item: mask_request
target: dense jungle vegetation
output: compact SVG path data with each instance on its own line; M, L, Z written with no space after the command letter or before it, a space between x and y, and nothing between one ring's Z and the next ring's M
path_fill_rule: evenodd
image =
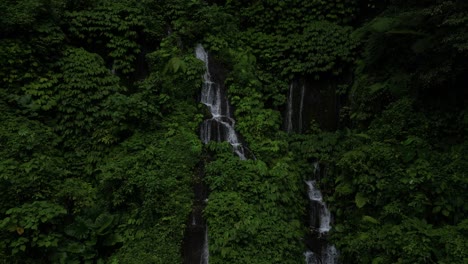
M204 215L210 232L210 263L283 264L304 263L304 237L308 234L306 180L314 177L313 163L317 162L326 172L319 184L334 218L330 239L340 251L341 263L436 263L445 264L468 263L468 176L468 91L468 2L461 0L260 0L254 1L236 0L0 0L0 263L110 263L115 264L182 263L182 243L192 204L194 180L201 170L210 192ZM200 42L225 69L230 102L235 109L236 128L256 159L238 160L227 143L201 144L198 129L208 110L198 100L205 65L194 56L194 46ZM290 81L303 77L319 80L340 80L333 91L341 100L336 128L312 121L302 133L285 133L283 125Z

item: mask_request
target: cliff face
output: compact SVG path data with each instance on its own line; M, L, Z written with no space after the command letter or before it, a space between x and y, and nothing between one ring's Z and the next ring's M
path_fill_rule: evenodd
M339 119L342 97L336 91L338 81L334 78L325 78L321 80L316 80L311 77L304 77L293 80L290 84L288 98L287 108L284 114L284 129L289 132L303 133L309 130L311 123L315 123L320 128L327 131L333 131L337 129L339 124Z

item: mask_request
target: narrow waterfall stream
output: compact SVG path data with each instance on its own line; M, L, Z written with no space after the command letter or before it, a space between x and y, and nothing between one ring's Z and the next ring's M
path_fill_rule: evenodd
M300 106L299 111L298 131L301 132L303 131L303 114L304 110L305 92L305 85L304 82L301 86Z
M331 229L330 224L330 213L323 200L321 192L316 187L316 181L314 180L310 180L306 182L306 183L308 187L308 192L309 200L314 203L317 203L319 208L318 212L319 216L318 221L319 219L319 226L318 230L320 236L326 233Z
M300 84L298 81L292 81L289 86L289 91L287 108L285 120L285 128L286 132L291 133L293 132L300 133L303 131L303 126L304 120L303 116L305 103L305 96L306 88L305 83Z
M314 180L308 180L306 182L310 207L310 222L309 224L312 230L312 249L304 253L306 264L338 264L338 252L334 245L329 244L327 240L327 235L331 228L331 214L327 206L323 201L323 197L321 192L317 187L317 182ZM318 174L320 171L320 167L317 161L314 165L314 174Z
M327 235L331 228L331 214L323 200L321 191L317 188L317 184L315 180L305 181L308 189L308 195L310 207L310 224L311 230L309 250L304 253L306 264L336 264L338 259L338 253L335 247L327 242ZM306 85L305 81L292 80L290 84L288 98L284 127L287 133L302 133L309 117L305 110L306 104ZM315 168L314 173L317 174L321 171L318 163L314 163Z
M205 227L205 233L203 246L201 254L200 264L208 264L209 262L209 256L208 233L208 229L209 228Z
M326 205L323 201L322 195L320 191L316 186L316 180L310 180L306 182L308 189L308 193L311 209L311 225L315 230L317 234L317 241L323 239L331 229L330 223L331 219L331 215ZM322 245L319 252L308 251L304 253L306 262L308 264L336 264L338 257L338 253L336 249L333 245L328 244L327 241L320 241Z
M293 132L293 111L294 113L293 103L294 85L292 81L289 86L289 90L288 101L286 116L286 123L285 128L286 126L286 132L290 133Z
M234 151L239 157L242 160L246 160L245 151L234 128L235 126L235 121L232 116L230 106L225 91L222 89L220 84L215 82L212 77L210 71L209 57L207 52L206 52L201 44L198 44L196 48L196 57L205 63L206 70L203 77L204 81L201 94L201 102L208 107L212 116L211 118L204 121L201 128L201 138L204 144L206 144L210 141L227 142L232 146Z
M231 111L231 107L228 101L225 89L220 82L215 79L212 75L213 65L210 65L210 59L208 54L200 43L195 47L195 53L197 58L204 62L205 66L205 72L203 76L203 84L201 92L201 103L207 106L212 116L203 122L200 129L200 138L205 145L211 141L222 142L228 142L232 147L234 153L242 160L246 160L245 150L235 130L235 121L232 116ZM203 222L204 235L202 248L199 250L195 248L193 249L198 256L193 259L201 264L209 264L209 242L208 229L205 222L201 217L201 208L198 214L200 219L198 222ZM199 224L194 216L191 224ZM208 197L205 194L204 201Z

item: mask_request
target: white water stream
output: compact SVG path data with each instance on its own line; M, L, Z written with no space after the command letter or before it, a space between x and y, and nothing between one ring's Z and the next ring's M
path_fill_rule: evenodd
M309 201L318 205L318 212L310 212L318 214L319 224L317 229L318 233L318 238L323 238L330 231L331 227L330 223L331 219L331 215L326 205L323 201L323 197L319 189L317 188L315 180L306 181L308 188L308 193ZM334 264L338 263L338 252L334 245L331 245L325 242L322 246L320 254L315 253L317 252L308 251L304 253L305 259L306 264ZM316 168L317 171L317 165Z
M196 57L205 63L205 72L203 76L203 85L201 93L201 102L208 107L212 117L204 121L201 127L200 136L203 143L206 144L211 141L223 142L227 142L232 146L233 150L239 157L242 161L246 159L244 149L234 128L235 126L235 121L231 115L230 106L226 96L219 83L215 82L210 73L209 56L201 44L197 44L195 51ZM203 248L201 254L200 264L209 264L209 244L208 229L206 226Z
M303 82L300 87L300 92L299 87L297 81L291 81L289 88L288 101L287 105L286 114L285 126L286 132L291 133L293 132L300 133L303 131L303 115L305 103L306 87Z
M329 232L331 228L330 223L331 217L330 212L327 207L325 203L323 202L323 198L321 193L319 189L316 188L316 181L310 180L312 181L307 181L306 183L308 187L308 192L309 200L315 202L319 204L319 220L320 224L318 230L320 235L322 235Z
M205 144L212 140L220 142L226 141L232 146L234 151L242 161L246 159L244 149L234 128L235 126L235 121L231 116L229 103L220 86L218 83L214 82L209 70L209 59L208 54L204 49L202 45L198 44L196 47L196 57L204 62L206 70L203 77L204 81L201 94L201 102L208 107L212 116L211 118L204 121L201 128L201 140Z

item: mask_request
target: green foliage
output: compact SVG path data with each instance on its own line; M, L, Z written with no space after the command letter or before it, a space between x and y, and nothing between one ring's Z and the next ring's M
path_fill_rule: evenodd
M59 153L54 147L58 141L51 129L38 122L19 117L13 116L8 108L2 107L3 114L0 118L2 125L0 129L0 179L1 183L0 187L4 197L0 203L1 213L9 209L31 200L45 200L50 199L57 187L61 179L68 174L64 160Z
M302 236L300 221L304 203L295 193L300 191L299 187L301 183L299 171L294 167L289 165L291 159L285 158L279 160L271 167L261 161L241 161L229 153L218 155L216 160L208 164L206 168L207 174L207 181L212 191L209 197L205 213L208 223L210 242L210 262L217 263L233 262L240 263L296 263L300 261L301 255L300 237Z
M279 73L283 76L287 77L293 74L315 74L327 72L338 74L343 71L344 67L353 60L354 56L353 51L357 42L350 38L350 28L323 21L315 21L308 24L299 32L294 32L288 35L278 34L269 34L262 32L249 31L248 40L249 44L255 48L257 53L253 54L258 57L261 64L264 64L267 69Z
M460 80L466 79L463 73L467 67L460 61L467 56L465 48L467 35L462 29L467 24L466 20L462 19L466 11L466 3L454 1L445 1L438 4L429 5L424 8L418 7L396 6L357 29L353 35L360 38L364 45L362 58L358 63L355 74L357 78L352 91L354 97L351 118L359 122L365 123L376 116L373 114L382 111L382 107L403 96L409 96L422 100L427 107L444 107L454 108L462 106L462 102L455 98L462 98L464 94Z
M243 20L246 27L251 27L258 31L266 32L291 33L314 21L327 21L334 22L339 24L351 22L355 18L358 13L358 1L342 1L338 0L326 1L311 1L288 0L284 1L258 1L254 2L238 1L227 1L227 6L234 9L238 16Z
M45 1L41 0L34 0L16 1L2 0L0 6L0 11L3 15L0 19L0 31L7 33L14 33L15 31L26 32L32 27L36 26L35 23L42 22L41 20L45 20L43 16L48 15L48 19L55 19L59 16L64 6L64 1L60 0Z
M173 99L180 100L192 99L198 91L202 81L200 76L202 75L204 68L203 63L194 56L192 49L188 55L174 42L178 42L173 37L169 37L160 43L160 49L147 55L148 60L153 73L152 77L160 81L161 89L161 93L172 99L166 103L174 102Z
M62 182L60 183L56 197L64 204L70 205L69 206L68 210L72 211L73 214L78 214L87 208L94 207L97 194L96 195L96 190L91 183L79 178L67 178Z
M53 219L66 213L66 210L61 206L45 201L38 201L31 203L26 203L16 208L12 208L6 211L6 216L0 223L0 229L3 231L15 232L17 234L10 236L9 239L2 241L2 248L10 248L12 255L21 254L20 251L24 252L33 248L41 248L58 247L58 243L61 236L55 232L47 230L50 230L58 224Z
M52 110L54 110L56 115L56 124L55 129L62 135L69 139L73 146L79 145L80 137L85 136L89 137L96 142L104 144L110 144L117 140L118 133L123 128L119 128L114 125L123 118L114 103L116 98L120 96L119 91L123 91L123 88L118 85L119 78L113 75L104 66L104 61L96 54L90 53L82 49L70 48L64 52L64 58L58 62L61 73L57 79L43 77L38 81L47 83L41 87L41 85L31 85L27 91L31 96L32 101L30 107L34 108L37 104L46 110L50 105L55 106Z
M459 155L465 151L466 144L440 148L439 142L435 141L429 131L433 131L436 124L420 113L415 113L410 100L403 99L390 106L382 115L371 124L366 138L339 156L335 180L335 192L330 199L336 211L338 225L334 237L340 237L336 242L342 251L343 258L351 263L425 263L429 261L439 261L444 264L447 258L457 263L467 255L464 249L457 253L458 257L451 251L440 251L441 245L439 241L445 236L448 229L457 230L456 226L462 223L466 210L464 203L466 181L459 177L462 170L455 164L466 163ZM373 260L370 254L361 254L365 252L372 252ZM458 232L455 237L464 235Z
M89 10L79 10L80 5L69 4L68 8L79 8L66 13L62 22L55 21L58 17L41 18L25 9L32 19L26 25L35 24L28 37L10 35L1 41L1 96L0 106L2 111L0 135L0 176L2 196L0 206L2 251L0 262L18 263L104 263L109 258L109 263L148 263L150 259L157 263L169 263L178 261L185 222L191 209L191 177L201 149L195 129L200 121L192 95L200 82L202 64L192 55L178 53L183 59L178 75L171 75L156 63L152 65L150 76L134 84L128 74L134 71L148 17L139 5L126 0L115 3L102 1L96 5L82 4ZM111 198L100 192L109 188L109 182L116 182L119 177L111 173L119 169L131 176L129 185L141 194L140 199L126 198L119 204L119 195L127 192L124 185ZM154 173L145 179L147 168L138 166L126 151L127 147L135 151L134 145L145 146L154 140L154 145L141 153L140 160L153 164ZM146 31L154 39L163 30L152 28ZM7 33L24 26L8 24ZM160 21L155 20L147 24L162 26ZM54 209L55 215L50 215L47 206ZM174 105L186 106L174 111ZM119 164L113 158L123 159ZM154 241L161 246L155 249ZM161 53L169 51L163 47ZM14 233L9 231L15 225ZM1 6L10 10L10 6ZM139 143L139 138L146 138Z
M119 251L117 259L121 259L125 263L165 263L177 263L180 258L179 250L181 246L186 219L191 211L191 194L190 184L201 150L201 143L193 130L198 122L190 122L195 112L187 106L185 114L178 113L168 117L168 126L156 132L137 133L123 143L107 158L99 166L101 173L98 177L102 199L109 201L111 210L128 211L129 215L126 223L119 226L118 231L126 245Z
M59 27L51 23L37 24L32 29L28 36L23 36L16 38L5 38L0 41L0 45L1 49L0 54L1 61L0 66L2 70L0 74L0 83L8 92L7 97L9 102L14 102L22 106L29 103L30 95L23 93L27 86L34 86L33 89L42 90L49 88L53 81L49 79L57 78L52 71L53 64L62 48L64 36ZM45 78L39 78L42 74ZM50 108L52 106L45 106Z
M463 1L284 1L201 1L195 0L149 1L119 0L81 1L3 0L0 5L0 112L0 263L182 263L181 246L193 198L192 183L203 171L210 193L204 215L209 231L210 263L303 263L304 239L307 234L305 180L311 179L315 167L325 168L316 180L334 217L330 239L341 252L341 263L463 263L467 261L466 187L468 112L466 108L467 4ZM222 74L234 112L236 127L253 160L239 161L227 143L212 143L203 148L196 134L206 108L196 102L205 66L192 54L195 44L202 42ZM288 93L288 83L298 78L343 81L336 92L343 122L337 131L323 132L317 122L312 122L306 134L287 134L281 131Z
M140 51L140 45L137 43L138 35L144 26L143 21L143 17L139 13L139 9L132 6L130 1L106 2L90 10L73 11L66 14L66 18L71 21L68 29L71 36L77 39L86 46L88 45L102 55L111 66L112 70L124 74L133 73L136 56Z

